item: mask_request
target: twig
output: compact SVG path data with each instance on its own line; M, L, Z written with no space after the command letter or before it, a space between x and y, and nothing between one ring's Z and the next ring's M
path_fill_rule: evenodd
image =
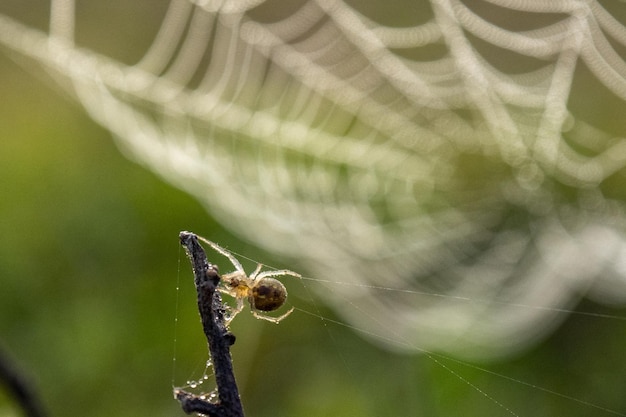
M8 392L13 396L16 401L22 408L25 416L32 417L40 417L45 416L42 405L35 394L28 380L18 369L8 355L3 349L0 349L0 383L4 383Z
M210 354L214 370L218 394L218 401L214 403L178 388L174 390L175 397L181 404L182 410L188 414L195 412L213 417L244 417L243 411L233 370L230 352L230 347L235 341L235 337L226 327L224 319L225 311L221 298L220 293L217 289L220 279L217 266L209 263L204 250L198 242L196 235L190 232L180 232L180 240L188 255L192 264L200 314L204 332L208 342Z

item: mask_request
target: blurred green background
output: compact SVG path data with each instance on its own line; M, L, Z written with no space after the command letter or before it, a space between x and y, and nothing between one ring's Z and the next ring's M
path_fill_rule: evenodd
M189 229L246 256L275 266L298 270L295 266L242 242L221 228L196 201L120 154L108 132L94 123L77 106L50 83L11 60L4 51L0 55L0 336L2 345L32 380L51 416L184 416L172 394L172 387L201 376L207 353L198 318L189 265L178 243L178 232ZM238 341L233 348L234 363L247 416L508 416L570 416L613 415L586 402L626 415L625 380L626 320L573 315L545 343L518 356L495 362L466 365L446 357L422 355L399 355L373 346L348 327L297 311L279 325L253 319L246 309L232 325ZM123 39L138 21L157 26L163 10L142 1L118 6L127 8L112 28L103 16L108 6L93 4L79 7L82 40L97 40L102 52L131 63L153 35L151 29L133 40L132 49ZM293 306L340 321L298 281L286 282ZM26 23L45 28L47 4L6 2L2 12L18 14ZM0 389L0 416L21 415L13 401ZM583 302L579 310L626 317L626 312ZM560 392L572 398L550 394L533 386ZM223 272L229 265L217 258Z

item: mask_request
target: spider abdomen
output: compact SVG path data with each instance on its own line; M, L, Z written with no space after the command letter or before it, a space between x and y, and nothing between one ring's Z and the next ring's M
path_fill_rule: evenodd
M250 301L253 308L262 311L274 311L283 305L287 297L287 291L284 285L278 280L271 278L263 278L253 286Z

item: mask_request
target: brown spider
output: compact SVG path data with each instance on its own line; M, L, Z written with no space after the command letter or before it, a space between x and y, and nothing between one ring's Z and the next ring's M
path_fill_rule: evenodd
M261 272L263 265L259 263L251 276L246 274L240 262L230 252L213 242L199 236L197 237L217 252L228 258L235 268L235 271L221 275L224 286L219 288L220 291L235 298L237 304L226 321L227 325L244 307L244 299L248 299L254 317L272 322L277 324L293 312L293 307L285 313L277 317L269 316L262 313L273 311L281 307L287 299L287 291L284 285L278 280L270 277L290 275L301 279L301 275L289 270L278 270Z

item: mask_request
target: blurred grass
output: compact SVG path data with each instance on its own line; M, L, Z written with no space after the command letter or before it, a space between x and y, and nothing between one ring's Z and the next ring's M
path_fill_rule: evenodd
M89 120L80 108L0 54L0 251L0 338L19 363L33 379L51 416L183 416L171 393L171 386L199 376L207 355L197 316L188 262L178 244L178 232L190 229L249 257L277 266L291 268L229 235L189 196L173 188L139 166L122 157L107 132ZM248 416L488 416L511 415L475 388L522 416L571 416L610 415L575 401L564 399L441 357L395 355L367 343L352 330L297 311L278 326L253 319L245 310L232 326L238 338L232 354ZM497 363L477 366L625 413L624 390L626 326L623 320L573 316L543 345L519 357ZM310 295L300 282L287 283L293 305L332 318L319 298L311 305ZM20 415L10 400L0 392L0 416ZM587 303L579 309L619 315L626 313ZM180 318L174 344L174 318ZM176 344L176 370L171 369Z

